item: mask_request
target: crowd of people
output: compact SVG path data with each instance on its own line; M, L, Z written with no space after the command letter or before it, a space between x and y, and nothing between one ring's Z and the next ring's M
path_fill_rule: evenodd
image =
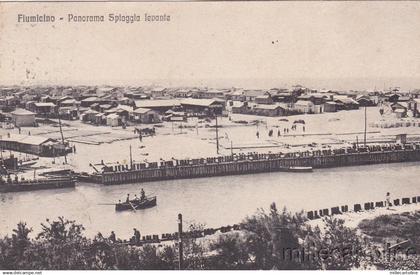
M290 129L287 127L283 128L283 133L284 135L289 133L290 130L295 131L297 131L297 124L293 124L290 128ZM271 128L268 132L268 136L271 137L275 136L274 135L274 130L272 129ZM281 129L278 129L277 132L277 137L280 137L281 135ZM260 134L259 130L257 130L256 135L257 138L260 138ZM302 125L302 131L305 132L306 130L305 125Z

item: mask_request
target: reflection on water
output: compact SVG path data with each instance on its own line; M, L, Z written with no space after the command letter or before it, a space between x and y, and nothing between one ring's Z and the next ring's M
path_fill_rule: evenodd
M394 197L420 195L420 185L417 177L420 175L420 168L418 163L405 163L316 170L312 173L273 173L156 182L113 186L102 186L91 184L80 184L74 189L53 190L19 193L0 194L0 235L9 234L19 221L26 221L35 231L39 230L41 222L61 216L82 223L86 228L86 234L91 236L100 231L106 235L113 229L119 237L128 237L132 232L133 227L139 228L143 234L175 232L177 228L177 214L182 213L186 222L199 222L211 226L220 226L239 222L246 216L252 214L260 207L267 209L272 202L276 202L279 208L285 206L291 211L310 210L347 204L360 203L367 201L383 200L387 191ZM141 187L145 189L146 193L158 196L158 207L137 211L115 212L113 205L98 205L124 200L129 192L133 198L135 193L139 195Z

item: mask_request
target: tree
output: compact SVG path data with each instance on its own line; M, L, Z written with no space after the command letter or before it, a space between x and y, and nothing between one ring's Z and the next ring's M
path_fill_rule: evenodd
M206 264L205 253L208 251L205 246L203 242L200 242L196 236L197 232L202 232L204 229L204 224L195 223L191 223L188 227L188 231L184 232L182 240L183 244L184 269L201 270L206 268ZM178 254L178 248L176 253Z
M295 269L300 267L299 258L287 257L287 253L300 250L300 246L298 240L304 231L304 223L305 219L302 213L291 215L285 207L280 214L274 202L270 207L270 211L268 215L261 209L258 214L244 220L243 227L246 232L247 245L250 255L250 259L253 259L253 267L257 269Z
M313 235L313 247L316 254L314 258L316 264L318 264L322 269L335 270L348 270L360 267L364 245L361 237L357 235L356 229L351 229L344 226L344 220L328 217L324 218L324 232L318 231Z
M224 235L219 236L218 240L212 243L210 247L211 249L216 251L217 255L213 259L211 262L212 269L225 270L242 269L246 269L250 260L250 256L248 251L248 247L243 235L239 233L235 232L234 234L230 234Z

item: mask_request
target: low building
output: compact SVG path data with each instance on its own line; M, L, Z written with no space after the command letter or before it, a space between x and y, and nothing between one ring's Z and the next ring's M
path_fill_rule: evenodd
M80 102L75 100L76 99L69 98L71 99L66 99L62 101L60 101L59 106L62 107L76 107L80 106Z
M299 100L294 104L293 109L296 111L300 113L315 113L315 105L312 101L306 100Z
M398 108L393 111L397 119L398 118L403 118L407 116L407 109L403 108Z
M166 95L167 89L165 88L159 87L157 88L153 88L150 92L150 93L153 98L157 98L164 97Z
M245 95L242 93L244 93L243 90L239 89L240 90L234 90L229 93L225 95L225 97L227 100L238 101L245 101L246 99Z
M324 112L337 112L337 104L335 102L331 101L328 101L324 103Z
M263 90L243 90L242 93L245 101L253 101L259 96L267 95L268 93L267 91Z
M58 112L59 115L61 119L70 120L74 120L78 119L79 115L79 113L76 107L59 107Z
M284 91L280 91L282 92L278 92L275 94L271 95L271 98L272 96L274 102L288 103L292 103L295 101L295 97L292 92Z
M110 114L106 116L106 125L109 126L113 127L120 126L121 122L120 116L114 113L112 114Z
M186 112L178 112L170 110L164 113L166 114L162 117L162 120L176 122L180 122L187 121L187 117L185 113Z
M158 113L162 114L171 109L174 109L181 108L181 104L179 100L173 99L170 100L137 100L136 99L135 104L137 108L142 108L151 109L158 112Z
M63 144L54 139L40 136L31 136L16 134L10 134L1 137L0 141L0 145L3 149L16 151L31 154L48 157L60 156L71 152L71 148L67 144Z
M409 104L406 102L397 102L399 103L394 103L390 105L391 108L393 112L397 118L402 118L407 116L407 113Z
M222 90L210 89L212 90L202 90L196 91L191 94L192 97L198 99L209 99L218 98L223 99L226 91Z
M255 99L255 103L260 104L272 104L273 102L273 101L272 97L268 94L269 95L265 95L257 96Z
M92 122L97 125L103 125L107 123L107 117L106 115L102 113L100 113L96 114L93 118L93 121Z
M371 100L370 96L366 95L358 95L355 100L358 102L359 106L375 106L375 103Z
M136 108L132 113L132 120L133 122L149 124L147 123L155 123L160 122L159 113L151 109L143 108Z
M180 98L186 98L191 96L191 91L188 89L179 89L177 90L172 92L171 94L173 97Z
M409 110L411 110L413 114L413 117L419 117L420 115L420 99L416 98L414 98L408 102L408 106Z
M11 114L12 120L15 126L19 127L23 127L34 126L35 124L35 113L32 112L24 109L16 109L15 111L11 112Z
M228 101L227 108L227 109L233 113L241 114L245 114L249 113L248 110L248 102L237 101L231 100L233 101Z
M95 123L95 116L100 112L98 112L94 110L88 110L84 112L81 116L81 120L85 122L88 122Z
M268 116L273 117L278 116L282 116L286 115L286 108L285 110L282 106L275 104L256 104L252 109L252 113L256 115L263 116Z
M222 115L222 114L225 109L225 104L224 100L212 99L197 99L189 98L181 101L181 105L185 112L190 114L193 115L205 115L209 116L216 115Z
M94 104L108 104L112 102L109 100L104 99L97 97L89 97L82 100L81 101L81 106L84 107L89 107Z
M349 97L345 96L334 96L334 102L336 102L337 106L337 110L354 110L359 109L359 103L353 99Z
M55 114L57 110L55 104L51 102L37 102L33 104L34 109L33 110L36 114L41 115L47 116L50 115Z

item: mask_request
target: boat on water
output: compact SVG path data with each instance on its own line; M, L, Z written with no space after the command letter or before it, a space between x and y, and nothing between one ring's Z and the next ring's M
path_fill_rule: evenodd
M21 192L30 191L51 189L68 188L75 188L76 184L76 178L69 176L64 176L60 177L48 178L43 178L35 180L17 180L13 181L11 180L7 182L3 181L0 182L0 193L17 192Z
M288 167L288 172L298 172L296 173L305 172L312 172L313 170L313 168L309 166L305 167L307 166L294 166L296 167L291 166L293 167Z
M158 197L155 196L151 197L147 197L143 200L137 199L130 200L128 201L115 204L115 209L116 211L137 210L149 208L153 207L157 205L157 198Z

